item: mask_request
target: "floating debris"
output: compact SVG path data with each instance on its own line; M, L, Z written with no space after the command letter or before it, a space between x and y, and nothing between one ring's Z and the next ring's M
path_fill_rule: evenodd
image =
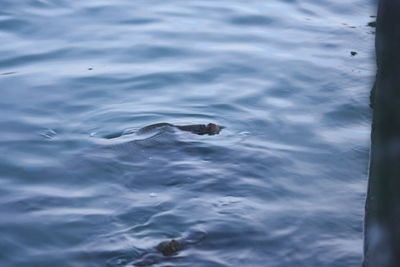
M357 52L353 51L349 52L351 53L351 56L353 56L357 55Z

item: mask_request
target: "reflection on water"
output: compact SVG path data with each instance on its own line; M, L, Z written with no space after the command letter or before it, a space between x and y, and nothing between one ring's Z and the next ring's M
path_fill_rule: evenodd
M2 234L0 259L4 266L121 266L136 264L150 258L155 266L359 266L362 256L362 225L370 131L369 90L373 74L373 37L369 23L374 12L372 5L356 0L344 3L329 1L197 1L99 1L29 0L13 1L5 0L0 11L0 86L2 90L0 124L0 227ZM135 134L142 126L164 122L181 125L214 122L226 127L219 135L205 136L173 130L142 137ZM176 239L189 240L198 234L202 236L172 256L163 256L154 249L160 242ZM123 136L109 140L102 137L121 131Z

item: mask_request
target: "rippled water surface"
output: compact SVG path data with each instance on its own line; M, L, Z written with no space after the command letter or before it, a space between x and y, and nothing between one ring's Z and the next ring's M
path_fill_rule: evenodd
M277 266L359 266L362 259L362 224L368 160L370 123L369 92L373 75L373 28L366 25L373 20L374 8L371 1L308 0L234 1L195 0L191 1L125 0L106 1L26 0L2 0L0 12L0 129L0 266ZM140 127L159 122L180 124L217 123L226 127L219 135L201 136L172 129L163 129L153 134L141 136L135 133ZM164 257L154 249L157 244L173 238L184 240L186 245L176 255ZM124 131L124 136L112 139L102 137Z

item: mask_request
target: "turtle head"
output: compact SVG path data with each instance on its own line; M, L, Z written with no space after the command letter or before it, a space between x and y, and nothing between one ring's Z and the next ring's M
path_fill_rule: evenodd
M206 127L207 127L206 130L207 134L211 135L218 134L219 134L219 133L223 127L213 123L209 123Z

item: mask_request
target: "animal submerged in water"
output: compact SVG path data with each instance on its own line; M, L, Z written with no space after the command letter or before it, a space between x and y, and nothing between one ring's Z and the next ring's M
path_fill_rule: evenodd
M170 256L175 254L179 251L184 247L185 243L184 241L172 239L172 240L159 243L156 247L157 251L161 252L164 256Z
M131 262L129 266L133 265L134 266L152 266L159 263L166 261L171 257L175 256L181 251L188 247L193 246L204 240L206 237L206 233L199 231L195 231L190 233L186 237L168 240L161 242L155 247L145 252L137 259Z
M203 124L185 125L176 125L168 123L156 123L158 124L154 124L146 126L142 128L137 131L138 134L144 134L153 131L158 130L165 127L169 127L178 129L184 131L190 132L199 135L213 135L221 133L219 132L225 127L212 123L208 123L207 125ZM126 134L127 133L121 132L117 133L106 135L105 138L110 139L116 138Z
M173 127L183 131L187 131L195 134L202 135L213 135L217 134L221 131L222 127L216 124L212 123L207 124L207 125L203 124L189 125L175 125L168 123L158 123L156 124L150 125L142 128L137 132L140 133L144 133L157 129L161 127Z

